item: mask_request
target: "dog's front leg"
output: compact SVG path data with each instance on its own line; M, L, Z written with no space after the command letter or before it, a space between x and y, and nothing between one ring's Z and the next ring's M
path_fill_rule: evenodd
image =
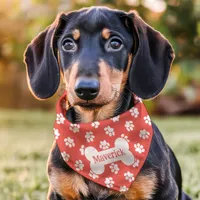
M171 174L166 173L166 176L167 178L164 183L158 183L158 189L153 199L158 200L181 200L179 196L179 192L182 192L180 191L179 191L176 183L174 179L169 175Z
M47 164L48 177L50 184L50 186L47 200L73 200L80 199L80 194L87 196L88 190L88 188L82 176L73 171L65 162L62 157L59 149L55 141L54 143L50 153Z
M48 176L50 184L47 200L73 200L78 199L79 195L79 193L77 189L80 183L77 180L78 176L73 173L64 171L63 169L57 168L54 166L49 165L48 168Z
M47 197L47 200L63 200L63 198L58 194L54 191L53 190L51 185L50 184L49 189Z

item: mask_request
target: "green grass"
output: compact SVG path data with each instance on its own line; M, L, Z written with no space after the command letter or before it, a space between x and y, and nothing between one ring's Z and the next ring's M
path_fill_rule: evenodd
M45 200L48 187L48 182L46 174L46 162L53 140L53 135L52 131L54 119L54 112L34 111L18 111L8 110L10 111L1 110L0 113L0 192L0 200ZM200 117L175 117L155 118L154 120L160 129L169 145L171 146L177 157L181 166L183 175L183 184L184 190L192 196L194 200L200 199L200 121Z

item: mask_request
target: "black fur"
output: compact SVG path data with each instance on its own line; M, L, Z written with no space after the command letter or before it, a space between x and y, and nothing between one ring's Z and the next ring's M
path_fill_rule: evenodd
M92 8L90 9L84 9L67 14L59 15L56 21L36 38L28 47L25 53L25 61L27 65L28 76L32 92L39 98L48 98L54 94L59 84L60 76L60 70L64 71L73 64L75 60L80 60L78 75L94 76L98 76L99 71L98 67L99 58L103 59L112 67L114 67L121 71L125 71L127 66L128 54L133 53L132 65L129 74L127 86L121 95L120 106L113 115L121 114L133 106L133 92L138 96L147 99L154 97L161 91L165 84L169 73L170 67L174 57L172 48L168 41L159 33L153 29L144 22L133 12L129 13L103 8ZM148 157L140 173L145 174L150 171L155 173L158 180L157 187L153 194L153 200L187 200L191 199L182 192L182 184L181 171L178 163L173 153L164 140L158 128L153 124L154 135ZM80 194L82 200L90 200L95 199L100 200L121 199L125 199L124 194L114 195L110 195L109 190L85 178L85 182L88 186L89 190L89 196L85 197L84 195ZM121 36L124 46L120 51L114 52L105 52L106 41L100 36L101 29L105 27L113 30L113 34L117 34ZM76 53L66 52L62 50L62 44L64 39L69 36L74 28L81 29L81 37L77 42L78 48ZM73 171L64 161L57 146L52 150L50 163L56 168L60 168L63 172L70 173ZM67 113L67 118L72 122L77 122L76 111L72 108ZM58 200L63 199L53 190L49 198L52 200ZM57 55L59 51L61 69L58 68ZM48 173L51 174L51 166L49 166Z
M31 91L37 98L44 99L51 97L55 93L58 88L60 81L60 68L59 68L55 52L56 47L55 44L57 40L56 33L61 27L62 17L61 13L56 19L49 27L38 35L28 46L25 52L24 56L24 60L26 64L27 68L28 81Z
M131 90L141 98L146 99L152 98L159 94L163 88L167 80L172 62L174 58L174 53L172 48L169 42L157 31L156 31L145 23L141 18L137 16L132 12L129 16L132 21L132 26L134 33L136 33L138 40L138 48L133 60L131 70L130 68L129 86Z

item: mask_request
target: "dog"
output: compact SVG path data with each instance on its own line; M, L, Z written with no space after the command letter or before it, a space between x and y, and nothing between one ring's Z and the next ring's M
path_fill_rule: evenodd
M36 37L32 41L28 46L24 54L29 88L33 95L38 99L46 99L51 97L57 90L62 76L65 85L67 97L67 117L70 122L75 123L87 123L99 120L103 120L123 113L134 106L134 98L133 93L143 99L151 99L157 96L162 90L167 80L174 57L174 51L168 40L160 33L144 22L135 11L126 12L118 10L114 10L104 7L91 7L67 13L62 13L58 15L54 22ZM102 186L82 176L69 167L63 159L55 141L48 157L47 169L50 184L47 200L90 200L94 199L101 200L190 200L190 197L185 194L182 190L182 179L180 167L171 149L165 142L159 130L156 125L152 123L154 133L148 156L140 172L127 192L119 192Z

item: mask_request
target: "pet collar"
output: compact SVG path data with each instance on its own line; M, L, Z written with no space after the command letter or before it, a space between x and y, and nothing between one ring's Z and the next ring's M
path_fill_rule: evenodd
M140 171L148 155L153 134L152 124L149 116L144 104L140 101L133 107L129 110L119 115L109 119L97 121L89 123L82 123L74 124L68 121L66 117L66 109L64 109L62 105L66 98L66 93L59 100L56 107L57 117L54 126L54 135L64 161L74 170L88 179L106 187L122 192L126 192Z

